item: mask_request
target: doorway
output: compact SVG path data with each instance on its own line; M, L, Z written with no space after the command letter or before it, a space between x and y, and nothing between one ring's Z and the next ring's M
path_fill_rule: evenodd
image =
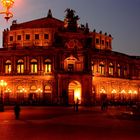
M68 98L69 104L74 104L75 101L76 103L78 98L79 104L81 104L81 91L82 91L81 87L81 83L77 81L73 81L69 83L68 90Z

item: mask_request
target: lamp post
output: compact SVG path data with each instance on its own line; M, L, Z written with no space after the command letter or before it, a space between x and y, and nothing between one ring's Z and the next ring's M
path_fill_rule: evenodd
M7 86L7 83L3 80L0 81L1 93L1 97L0 110L1 112L4 111L4 100L3 96L4 88L5 87Z
M14 2L14 0L1 0L1 3L4 8L4 11L0 11L0 14L5 14L5 18L8 22L9 18L11 18L13 17L13 13L8 10L13 6Z

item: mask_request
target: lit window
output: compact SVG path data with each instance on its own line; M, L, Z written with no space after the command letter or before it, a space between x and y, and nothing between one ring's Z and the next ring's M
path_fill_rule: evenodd
M51 60L50 59L46 59L44 63L45 71L45 73L50 73L51 71L52 63L51 65Z
M94 64L92 60L91 65L91 69L93 75L94 73Z
M121 68L119 64L117 66L117 73L120 78L121 75Z
M30 64L31 68L31 73L37 73L37 60L36 59L32 59L31 62L31 66Z
M99 67L99 73L102 75L106 74L105 73L105 67L103 62L100 62Z
M11 72L11 61L9 60L7 60L5 64L5 72L6 74L10 74Z
M17 66L17 73L24 73L24 62L21 58L19 61L18 59Z
M127 76L127 68L128 67L124 66L124 76Z
M46 85L45 88L45 93L52 93L52 87L50 85Z
M112 63L110 63L109 66L109 75L113 75L114 71L114 68Z

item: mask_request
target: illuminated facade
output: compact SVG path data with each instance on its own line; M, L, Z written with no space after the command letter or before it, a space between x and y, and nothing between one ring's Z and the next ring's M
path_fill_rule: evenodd
M10 28L3 31L3 48L0 49L0 78L7 82L4 92L4 104L10 104L17 101L23 104L73 104L78 98L81 105L99 103L101 100L104 94L109 101L120 101L124 102L132 100L136 101L140 100L139 93L140 95L140 57L130 56L120 53L112 51L112 36L105 33L93 31L89 31L88 24L79 26L77 22L79 18L72 9L67 9L64 21L59 20L53 17L51 11L49 10L47 17L19 24L14 20Z

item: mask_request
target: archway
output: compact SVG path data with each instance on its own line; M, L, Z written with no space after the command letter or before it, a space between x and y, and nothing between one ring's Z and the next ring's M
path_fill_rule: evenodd
M81 104L81 94L82 88L81 87L81 83L80 83L77 81L73 81L69 83L68 90L68 96L69 104L72 104L77 101L77 98L79 100L79 104Z

